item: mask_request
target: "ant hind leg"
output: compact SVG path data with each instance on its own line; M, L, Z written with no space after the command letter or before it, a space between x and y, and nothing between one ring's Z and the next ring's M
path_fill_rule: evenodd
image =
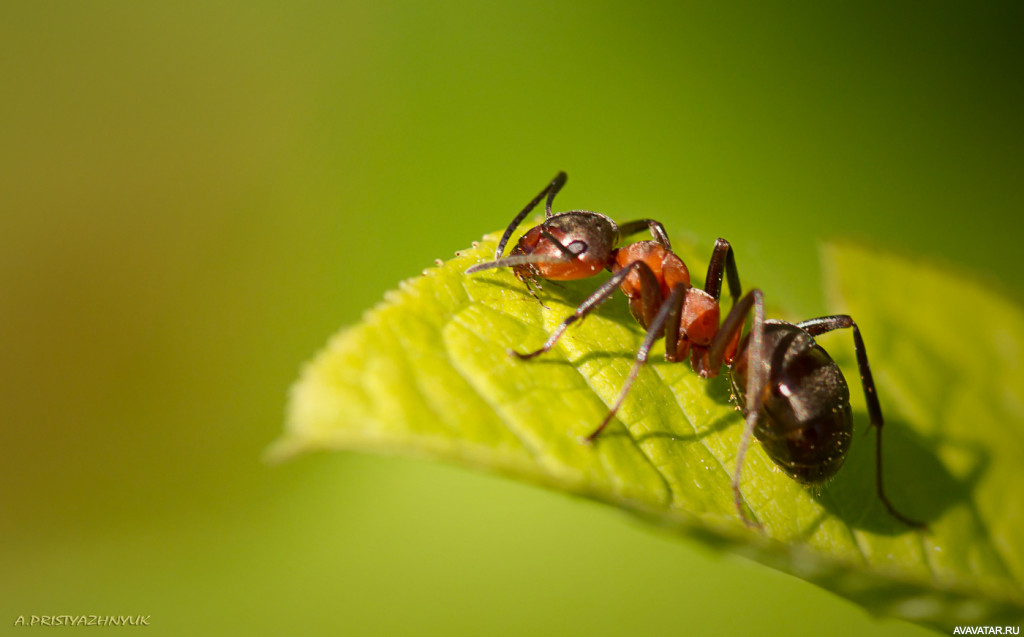
M763 295L759 289L753 289L733 306L711 344L708 355L708 368L717 370L722 364L730 344L743 329L748 314L752 312L753 316L748 349L748 372L746 392L748 406L745 423L737 453L736 467L732 481L732 487L735 506L745 525L754 528L760 528L759 522L748 518L744 508L742 493L740 489L740 480L743 463L757 425L760 413L759 404L755 404L755 397L760 396L768 380L766 366L759 363L769 357L765 349Z
M884 423L881 409L869 363L864 342L859 329L852 317L845 315L834 315L809 320L795 324L813 337L838 329L852 328L855 351L871 424L874 428L876 433L876 475L877 495L891 515L908 526L921 529L926 528L925 524L907 517L895 509L885 493L883 481L882 462L882 431Z

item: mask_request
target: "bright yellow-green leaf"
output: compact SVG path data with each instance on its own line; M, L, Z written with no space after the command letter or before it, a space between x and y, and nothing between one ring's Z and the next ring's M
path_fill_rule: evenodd
M512 476L619 506L657 523L797 575L879 612L949 631L955 626L1019 622L1024 613L1024 376L1022 349L1024 318L1021 308L962 275L850 246L831 246L823 252L830 312L850 312L862 328L886 417L884 462L888 496L900 510L929 524L927 532L909 529L890 516L875 496L873 438L866 438L867 423L848 330L819 338L843 365L851 384L858 433L845 466L828 486L809 490L780 473L755 443L747 456L741 485L745 500L764 531L747 530L736 513L730 483L743 421L731 404L727 377L701 381L686 364L669 364L653 356L610 428L594 446L580 440L602 420L625 378L642 335L621 298L613 299L569 332L549 354L526 362L508 357L507 349L532 350L597 286L592 282L546 285L543 308L506 269L466 276L465 268L492 257L497 235L492 236L418 278L404 282L356 326L342 330L308 366L293 389L285 434L272 450L278 457L312 449L345 449L436 458ZM701 265L684 254L696 274Z

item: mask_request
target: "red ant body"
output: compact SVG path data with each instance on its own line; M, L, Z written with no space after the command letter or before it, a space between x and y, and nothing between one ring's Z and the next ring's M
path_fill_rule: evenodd
M513 355L526 360L550 350L571 324L585 317L619 288L628 296L631 313L647 332L619 396L600 425L585 438L592 443L616 415L656 340L665 337L667 361L681 361L689 356L693 369L706 379L717 375L723 363L732 369L732 388L746 419L732 483L736 507L744 522L755 527L743 510L739 481L744 456L752 435L760 441L769 457L791 477L805 484L820 484L836 473L847 455L853 428L848 388L839 367L812 337L837 329L851 328L871 423L876 429L876 479L878 495L892 515L909 526L924 526L898 513L884 494L881 466L881 432L883 420L860 331L852 319L844 315L824 317L796 324L764 319L762 291L755 289L743 295L731 245L722 238L715 243L703 290L692 287L687 266L673 251L662 223L647 218L618 226L604 214L581 210L552 214L551 204L568 177L562 171L509 224L497 247L494 260L468 268L467 273L509 266L535 298L538 279L571 280L592 277L605 268L613 275L560 324L538 351ZM546 221L526 232L505 259L501 254L517 226L546 197ZM719 301L724 273L734 305L720 325ZM649 229L654 239L618 247L624 237ZM749 313L753 315L750 332L741 343L740 338Z

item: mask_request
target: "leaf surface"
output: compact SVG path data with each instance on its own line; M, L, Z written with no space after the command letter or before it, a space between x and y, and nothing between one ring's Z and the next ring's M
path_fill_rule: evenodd
M548 308L541 307L507 269L464 275L466 267L493 257L497 233L419 277L403 282L357 325L340 331L306 368L292 390L285 433L271 450L277 458L315 449L339 449L430 457L507 475L615 505L661 525L785 570L862 604L870 610L950 631L957 625L1003 625L1024 618L1024 369L1021 364L1024 317L1020 307L967 277L920 263L843 244L822 250L831 312L850 312L863 331L886 419L884 464L888 496L906 515L927 521L928 531L910 530L888 514L875 495L873 438L866 438L867 420L848 330L818 338L843 366L851 385L857 432L847 462L834 480L818 489L803 487L779 472L755 442L747 455L741 484L746 504L765 530L746 530L734 509L730 481L743 421L731 403L727 373L710 381L699 379L687 364L670 364L653 355L611 426L594 446L580 442L599 423L618 394L643 335L619 294L569 331L552 351L528 362L512 359L507 350L533 351L597 285L592 281L547 285L541 295ZM676 246L695 274L702 269L690 246Z

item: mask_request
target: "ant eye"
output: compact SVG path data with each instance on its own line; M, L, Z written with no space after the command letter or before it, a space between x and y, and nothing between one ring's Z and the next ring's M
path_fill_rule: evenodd
M568 245L567 249L575 255L581 254L587 250L587 244L580 240L575 240Z

